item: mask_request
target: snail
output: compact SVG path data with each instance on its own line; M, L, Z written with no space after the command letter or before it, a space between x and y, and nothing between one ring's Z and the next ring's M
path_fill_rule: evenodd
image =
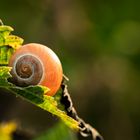
M10 59L9 64L10 67L12 67L11 73L12 77L12 81L13 81L15 85L25 87L23 86L35 85L39 85L46 86L51 90L46 94L51 96L55 95L58 90L60 86L62 81L63 73L62 66L60 61L56 54L49 48L43 45L35 43L30 43L22 46L16 51L15 52Z

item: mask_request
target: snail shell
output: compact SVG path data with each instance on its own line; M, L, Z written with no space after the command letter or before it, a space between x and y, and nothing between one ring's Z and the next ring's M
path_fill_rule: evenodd
M11 73L12 77L12 81L17 85L20 86L39 85L47 86L51 90L46 94L52 96L56 93L59 88L61 84L62 78L63 73L61 63L59 59L55 53L49 48L43 45L34 43L30 43L25 45L20 48L14 53L10 59L9 66L12 67Z

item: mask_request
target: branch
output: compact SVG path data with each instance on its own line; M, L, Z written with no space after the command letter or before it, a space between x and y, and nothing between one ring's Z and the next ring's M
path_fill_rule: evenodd
M66 82L70 80L68 79L64 74L63 79L61 86L62 92L61 103L65 106L65 110L68 116L72 117L74 119L79 122L79 133L84 137L86 137L91 136L93 140L103 140L103 138L96 129L91 126L92 125L85 123L87 122L83 122L85 121L79 117L76 110L75 109L73 105L73 103L68 90L68 86L67 86Z

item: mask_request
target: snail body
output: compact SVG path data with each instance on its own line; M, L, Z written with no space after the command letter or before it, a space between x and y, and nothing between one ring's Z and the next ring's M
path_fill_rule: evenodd
M9 66L12 67L11 73L12 77L12 81L17 85L20 86L39 85L47 86L50 90L47 94L48 95L53 96L58 90L60 86L61 85L63 72L60 60L59 59L55 53L49 48L43 45L35 43L32 43L24 45L17 50L12 56L9 62Z

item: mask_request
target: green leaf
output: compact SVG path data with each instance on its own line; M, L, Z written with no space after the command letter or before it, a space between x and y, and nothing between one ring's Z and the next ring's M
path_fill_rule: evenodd
M14 51L18 49L22 44L23 43L23 39L17 36L9 34L11 33L12 30L13 32L13 28L9 26L1 25L0 28L0 65L8 65L9 60Z
M6 82L8 78L12 76L10 75L11 67L8 67L5 66L1 67L0 68L0 79L3 78L1 79L6 79Z
M64 123L60 122L59 123L54 126L54 127L50 129L45 133L44 133L38 137L33 140L77 140L77 137L76 136Z
M14 49L8 46L1 46L0 49L0 65L8 65L10 57L11 57L14 51Z
M0 86L6 86L4 87L11 85L13 85L6 80L11 77L10 73L9 72L11 69L11 67L6 67L2 66L4 67L0 67Z
M46 87L38 85L34 86L22 87L15 86L15 85L9 82L8 83L8 78L10 78L11 77L10 72L11 68L9 67L0 67L0 88L6 89L7 90L13 93L17 96L21 97L26 100L39 107L59 117L66 125L75 130L78 130L79 128L79 123L72 118L70 117L63 111L59 101L60 97L56 96L57 98L45 95L50 90ZM9 34L13 31L13 28L9 26L1 25L0 28L0 65L7 65L11 56L15 50L19 48L22 44L23 43L23 39L17 36Z
M19 48L22 44L23 43L23 39L19 37L14 35L10 35L11 31L15 30L13 28L9 26L1 25L0 28L0 47L3 46L9 46L13 48L15 50Z
M12 27L4 25L0 26L0 34L4 35L2 36L4 37L8 36L10 33L11 32L14 30Z
M22 87L18 87L10 83L9 83L7 79L10 77L10 73L9 73L11 68L7 67L1 67L0 70L0 87L5 89L8 90L13 93L17 96L21 97L26 100L43 109L53 114L54 115L58 116L64 123L72 129L77 130L75 131L79 130L79 125L77 121L70 117L63 111L58 108L58 104L54 97L45 95L49 90L47 87L42 86L38 85L36 86Z
M5 41L4 45L10 46L14 49L16 50L17 49L22 45L23 41L23 39L17 36L13 35L8 35L10 36L5 37Z
M7 46L11 47L15 50L19 48L22 44L24 40L21 38L17 36L13 35L3 36L3 33L2 35L0 31L0 47L3 46Z

